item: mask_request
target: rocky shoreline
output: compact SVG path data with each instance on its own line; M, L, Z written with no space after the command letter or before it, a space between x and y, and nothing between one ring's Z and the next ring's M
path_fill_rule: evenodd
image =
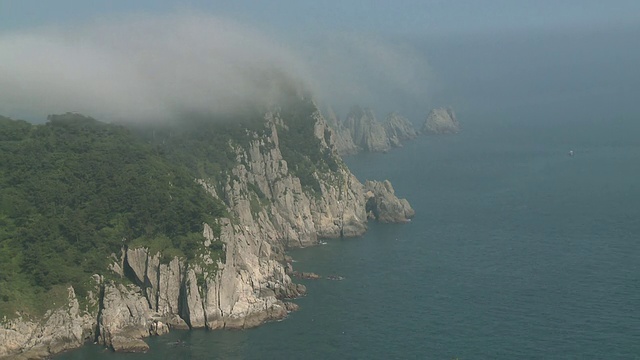
M230 218L218 220L218 224L203 224L202 248L197 258L191 261L176 257L170 258L148 248L123 246L121 254L112 254L111 273L93 275L93 289L86 299L78 299L72 287L68 288L68 304L48 311L43 318L33 319L23 316L3 321L0 327L0 358L43 358L81 346L87 342L96 342L115 351L145 352L149 348L142 338L164 334L173 329L205 328L210 329L244 329L286 317L289 312L297 310L297 305L286 300L305 295L307 288L291 280L298 275L289 270L285 257L285 249L317 245L320 238L352 237L361 235L366 231L368 218L386 222L406 222L414 213L408 202L397 198L389 181L360 183L340 160L337 170L315 175L320 187L318 194L310 194L303 189L300 179L292 174L279 149L278 128L286 125L278 113L269 113L264 117L269 135L254 136L248 146L236 148L237 164L222 185L198 180L209 194L226 202ZM339 160L335 143L337 136L317 110L314 115L314 132L323 149L327 149ZM257 188L264 198L262 202L255 202ZM223 258L218 257L219 249L223 249ZM335 274L331 280L341 280ZM213 228L221 229L217 235Z
M396 112L390 113L382 123L378 121L372 109L354 106L342 121L338 117L330 108L328 112L328 124L335 133L334 145L338 153L343 156L352 155L361 151L374 152L387 152L393 148L402 147L404 141L411 140L420 135L454 134L460 132L460 125L452 108L436 108L430 111L419 130L415 129L413 124L406 118Z

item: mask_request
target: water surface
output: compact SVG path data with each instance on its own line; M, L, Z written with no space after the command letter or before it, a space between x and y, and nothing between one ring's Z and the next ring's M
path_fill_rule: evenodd
M113 354L93 345L57 358L62 359L296 359L401 359L640 359L640 182L640 148L636 139L640 128L628 119L587 119L559 122L522 119L523 114L462 114L467 118L487 116L479 122L469 121L460 135L421 138L387 154L363 154L347 159L358 179L390 179L399 195L408 198L418 214L410 224L371 224L367 235L357 239L331 240L325 245L291 252L298 270L345 276L344 281L305 281L309 295L296 301L302 308L287 319L246 331L204 331L176 332L149 340L151 351L147 354ZM567 153L571 148L576 152L572 158ZM179 339L185 343L177 346L172 343Z

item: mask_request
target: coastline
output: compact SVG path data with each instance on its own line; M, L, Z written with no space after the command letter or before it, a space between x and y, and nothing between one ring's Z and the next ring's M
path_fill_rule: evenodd
M291 174L280 152L277 125L283 121L275 114L265 116L271 135L252 140L247 148L238 148L239 165L233 168L226 184L221 188L200 179L201 185L213 196L224 199L232 218L219 220L220 234L216 234L208 224L204 224L202 254L192 263L179 258L163 259L161 254L146 248L123 248L120 254L112 254L111 276L94 275L94 288L88 305L81 309L72 287L69 291L69 306L48 313L49 317L33 322L18 319L6 322L0 330L4 345L1 354L10 358L48 357L83 345L90 340L116 351L144 352L149 348L142 338L165 334L172 329L246 329L271 321L285 318L296 307L285 300L305 295L305 286L294 284L284 265L286 249L318 245L323 238L357 237L365 233L369 219L385 222L404 221L414 213L407 201L396 197L390 183L368 182L363 186L343 163L334 171L319 176L320 196L310 194L303 189L300 179ZM320 146L332 150L332 136L325 140L325 133L334 134L320 113L316 111L314 133L321 141ZM254 207L251 200L252 188L257 188L268 197L269 206ZM221 244L225 258L216 258L211 244Z

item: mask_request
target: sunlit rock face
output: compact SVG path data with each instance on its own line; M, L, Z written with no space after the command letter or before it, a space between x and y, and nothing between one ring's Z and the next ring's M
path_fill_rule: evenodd
M307 288L293 282L286 270L285 249L316 245L321 238L352 237L362 235L367 229L367 210L376 214L376 219L383 222L404 222L414 214L406 200L398 200L389 182L367 182L366 187L353 175L339 157L335 143L336 135L317 109L309 115L316 144L324 155L334 160L333 167L312 174L318 185L311 191L293 172L282 154L281 142L288 125L277 110L264 116L266 131L260 133L247 131L248 141L234 147L236 161L226 178L215 184L205 179L196 180L210 196L218 198L226 204L229 217L217 219L215 224L203 224L201 248L194 259L172 256L144 247L124 247L118 255L112 254L109 275L94 275L95 288L89 300L90 308L80 309L73 288L69 288L68 303L37 321L19 318L5 323L0 328L0 356L26 354L33 358L43 358L68 349L79 347L86 341L93 341L120 352L143 352L149 348L142 338L166 333L172 329L206 328L211 329L229 328L245 329L285 317L297 307L285 300L305 295ZM379 134L379 138L364 134L364 129L353 127L371 149L386 149L389 145L386 135ZM359 119L353 118L353 125L370 126L385 132L370 112L361 111Z

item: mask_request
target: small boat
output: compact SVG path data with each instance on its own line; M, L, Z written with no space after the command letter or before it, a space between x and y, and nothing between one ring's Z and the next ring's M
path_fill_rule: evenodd
M574 151L573 150L569 150L568 155L570 156L574 156Z

